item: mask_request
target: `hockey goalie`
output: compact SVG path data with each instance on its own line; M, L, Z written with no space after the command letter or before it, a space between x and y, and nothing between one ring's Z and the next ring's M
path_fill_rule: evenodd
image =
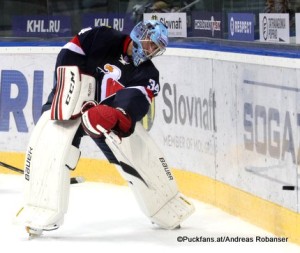
M43 108L43 113L34 129L29 141L25 159L24 178L25 182L24 205L17 214L17 221L25 226L30 235L38 235L43 232L59 228L62 224L68 207L70 182L70 170L74 170L80 157L80 141L83 136L87 135L91 137L110 162L116 164L118 170L128 183L131 188L142 211L152 222L165 229L173 229L177 227L194 212L194 205L178 190L175 180L168 167L167 160L147 132L141 125L140 121L147 113L152 100L160 92L159 73L150 59L163 53L168 43L168 30L161 22L151 20L138 23L128 36L108 27L97 27L83 29L69 42L63 47L57 57L56 68L56 84Z

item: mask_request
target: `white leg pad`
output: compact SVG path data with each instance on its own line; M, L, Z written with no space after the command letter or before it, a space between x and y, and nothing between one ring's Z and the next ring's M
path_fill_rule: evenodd
M188 201L184 195L180 193L179 192L176 196L169 201L155 214L151 217L151 221L157 224L166 229L174 229L190 216L195 210L195 209L192 203Z
M76 147L72 146L72 141L80 123L80 118L74 120L64 121L56 121L50 120L50 111L46 111L41 117L33 131L29 143L25 159L24 178L25 176L24 199L24 203L16 218L17 222L30 227L48 230L62 224L64 216L67 210L69 199L70 177L70 169L75 169L80 156L80 151Z
M194 207L179 191L176 183L163 154L148 133L139 122L137 123L134 134L126 138L123 138L122 142L118 142L118 137L112 133L106 134L106 142L111 149L122 166L117 166L120 173L128 182L135 196L140 207L144 213L151 220L161 227L166 229L170 229L174 228L194 212Z

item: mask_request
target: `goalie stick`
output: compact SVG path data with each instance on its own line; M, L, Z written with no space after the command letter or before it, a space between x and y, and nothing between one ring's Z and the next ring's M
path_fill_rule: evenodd
M24 172L23 170L10 165L2 162L0 160L0 166L4 167L11 170L21 174L25 173Z
M11 170L18 173L23 174L24 172L23 170L13 166L0 161L0 166L2 166L3 167ZM70 184L75 184L84 182L84 178L82 177L74 177L70 178Z

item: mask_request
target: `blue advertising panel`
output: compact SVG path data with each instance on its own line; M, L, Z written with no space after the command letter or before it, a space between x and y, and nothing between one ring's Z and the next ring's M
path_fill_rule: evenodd
M228 13L228 39L232 40L253 41L254 39L254 33L255 17L253 13Z
M66 16L58 16L36 15L34 16L14 16L12 24L13 24L13 32L14 36L21 37L67 37L71 36L71 21L70 17Z
M223 33L222 16L222 14L221 13L211 12L204 12L194 11L191 16L192 18L192 27L191 36L194 37L203 37L222 38Z
M102 13L98 13L100 14L86 14L82 16L82 27L106 26L110 26L116 30L126 33L130 33L135 24L131 18L131 15L127 14L122 14L112 13L108 14Z

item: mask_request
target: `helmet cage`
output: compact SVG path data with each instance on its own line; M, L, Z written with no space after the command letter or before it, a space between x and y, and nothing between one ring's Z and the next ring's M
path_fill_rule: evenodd
M143 62L147 60L151 59L156 56L162 55L165 51L168 43L168 37L167 28L162 24L156 21L150 20L152 21L146 21L145 23L141 22L135 26L130 35L130 36L133 41L133 53L132 53L134 64L137 66Z

